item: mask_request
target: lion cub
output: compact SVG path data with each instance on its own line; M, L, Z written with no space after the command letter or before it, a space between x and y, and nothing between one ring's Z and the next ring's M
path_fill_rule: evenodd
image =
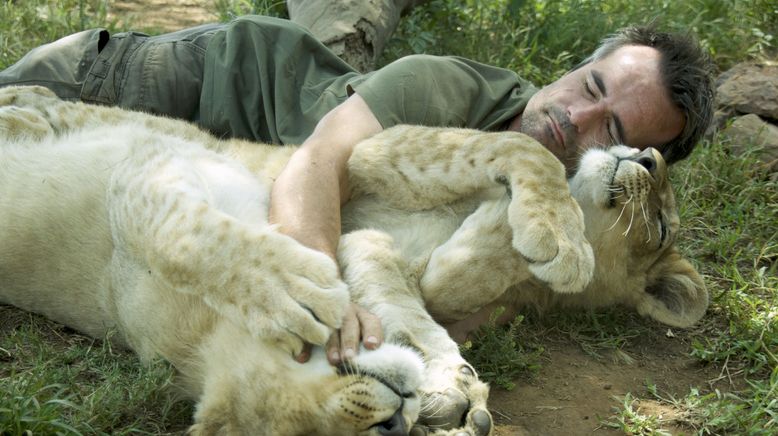
M135 350L142 358L163 357L176 367L197 406L193 434L406 434L415 423L433 434L489 434L493 423L485 405L488 389L459 354L457 345L426 309L445 322L457 321L492 303L515 303L593 305L621 303L673 325L689 325L703 314L708 297L697 274L672 246L678 223L662 157L653 151L641 153L624 147L587 154L569 188L562 165L536 141L518 133L399 126L358 144L348 164L354 198L343 210L344 233L337 254L343 280L334 261L276 231L266 220L270 186L293 150L234 140L220 141L186 123L118 109L63 102L43 88L0 88L0 301L40 313L98 338L115 329L114 340ZM380 315L388 344L339 368L331 368L320 354L304 366L291 359L305 341L321 345L339 324L349 298Z

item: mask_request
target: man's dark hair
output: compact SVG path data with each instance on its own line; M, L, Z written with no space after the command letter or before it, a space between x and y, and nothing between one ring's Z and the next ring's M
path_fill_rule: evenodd
M680 134L664 146L662 152L663 156L669 164L688 157L712 121L714 106L713 66L710 58L691 35L684 34L659 32L653 25L627 27L604 39L594 53L582 62L579 66L605 58L621 47L633 45L648 46L656 49L661 53L660 68L665 87L669 92L673 103L684 113L686 120L684 128Z

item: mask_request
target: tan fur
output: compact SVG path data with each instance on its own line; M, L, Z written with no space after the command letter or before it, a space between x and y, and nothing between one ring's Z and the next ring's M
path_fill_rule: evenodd
M43 314L99 338L116 329L115 340L147 358L162 356L178 369L198 404L193 434L389 434L381 428L395 417L407 427L416 420L445 434L458 427L476 434L488 433L492 423L485 406L488 390L458 353L457 346L425 309L425 305L443 320L458 320L490 302L509 300L517 303L595 305L622 303L672 325L689 325L703 314L708 300L697 272L671 248L678 222L665 171L646 178L632 201L645 197L646 215L665 213L671 234L661 246L651 244L652 223L637 213L626 237L618 237L626 222L611 215L620 208L585 200L587 194L609 186L586 181L609 175L596 168L604 158L585 163L570 185L586 215L586 231L594 251L584 236L584 215L571 197L561 164L538 143L521 134L402 126L390 129L358 145L348 165L355 198L343 209L344 233L338 254L344 285L332 260L275 231L267 222L268 190L292 149L216 139L185 123L117 109L62 102L41 88L3 88L0 97L0 301ZM341 318L348 297L382 316L387 342L408 346L423 355L423 368L413 353L389 346L361 354L351 367L337 374L320 353L304 366L290 359L306 341L322 343ZM616 148L608 156L633 156L635 152Z

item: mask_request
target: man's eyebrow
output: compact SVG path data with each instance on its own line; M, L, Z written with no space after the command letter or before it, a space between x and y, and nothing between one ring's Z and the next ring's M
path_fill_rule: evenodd
M591 70L591 75L593 80L599 91L602 96L607 97L607 89L603 80L600 72L596 70ZM617 130L618 138L614 138L623 144L626 136L624 130L623 125L618 115L614 113L612 117Z

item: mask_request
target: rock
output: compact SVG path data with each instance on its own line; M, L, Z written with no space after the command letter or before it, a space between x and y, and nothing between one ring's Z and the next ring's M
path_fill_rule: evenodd
M754 152L767 171L774 174L770 177L774 179L778 176L778 127L765 121L757 115L753 114L750 114L738 117L725 129L721 132L722 138L729 142L731 151L736 155L741 155L748 152Z
M764 118L778 120L778 63L765 61L760 63L741 63L721 75L717 81L717 102L720 110L733 114L756 114Z

